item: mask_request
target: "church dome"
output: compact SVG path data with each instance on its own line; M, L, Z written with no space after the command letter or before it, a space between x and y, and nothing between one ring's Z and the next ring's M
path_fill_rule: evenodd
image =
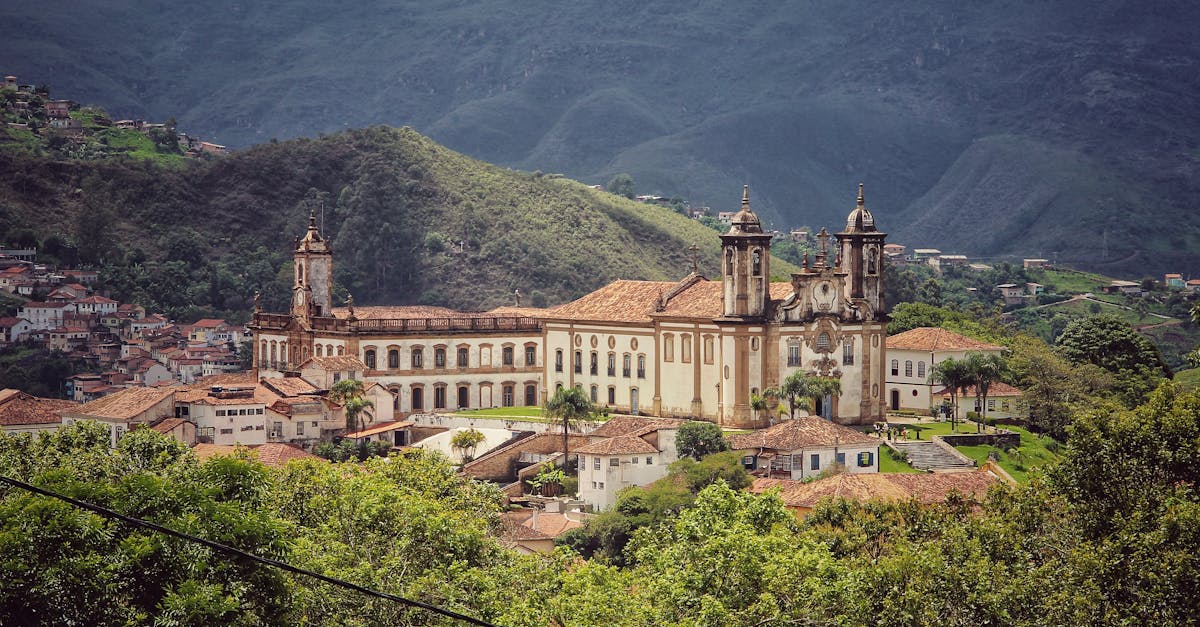
M845 231L849 233L860 232L875 232L876 229L873 216L865 206L863 184L860 182L856 208L849 214Z
M749 198L748 185L744 185L744 189L741 210L732 217L729 234L748 233L763 233L762 227L759 219L750 208Z

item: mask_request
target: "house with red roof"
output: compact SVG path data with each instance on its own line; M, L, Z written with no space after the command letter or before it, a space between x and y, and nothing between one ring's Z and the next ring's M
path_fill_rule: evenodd
M907 409L930 414L934 406L941 403L941 396L937 393L945 387L930 377L935 364L950 358L961 361L968 353L977 352L1001 355L1005 348L984 342L945 329L934 327L918 327L886 338L887 355L888 361L886 365L888 407L893 410Z
M117 301L97 295L80 298L74 301L77 307L79 313L102 315L115 312L118 304Z
M40 398L15 389L0 390L0 430L7 434L32 433L57 430L61 424L61 419L58 412L72 408L79 404L67 400Z
M0 319L0 344L9 344L20 341L26 337L33 329L29 321L23 318L15 317L4 317Z
M615 504L619 492L627 487L647 485L666 476L668 465L679 458L675 443L676 435L684 420L664 418L660 419L619 416L611 419L595 430L587 433L590 443L570 451L578 456L578 496L599 510L603 510Z
M19 309L17 316L26 320L30 323L32 330L49 330L63 326L65 314L69 312L73 313L77 311L75 303L30 301L23 304Z
M838 467L848 474L877 473L879 440L858 431L815 416L805 416L782 421L770 427L747 434L732 435L728 438L732 449L742 454L744 465L750 470L770 477L798 480L814 477Z

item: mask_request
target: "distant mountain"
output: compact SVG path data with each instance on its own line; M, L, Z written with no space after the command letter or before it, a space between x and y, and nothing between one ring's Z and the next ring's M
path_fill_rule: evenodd
M322 233L333 241L339 299L352 292L358 304L437 304L476 311L512 304L519 289L525 306L546 306L568 301L618 278L676 280L692 271L688 248L696 243L700 272L719 277L720 246L718 233L667 208L627 200L554 175L519 172L487 164L449 150L410 129L375 127L324 136L263 144L223 158L174 163L128 158L94 160L64 159L0 149L0 239L35 236L44 243L42 252L73 264L93 262L104 268L101 278L116 296L182 317L187 312L245 315L255 290L263 290L265 307L284 310L290 297L291 273L287 266L295 239L304 233L310 212L317 216ZM771 269L784 278L797 268L777 259Z
M573 2L431 0L401 3L372 0L334 5L306 0L273 3L55 0L6 3L0 67L29 81L63 86L60 96L108 105L118 116L177 117L182 128L234 147L379 123L410 126L478 159L601 183L620 171L633 174L639 191L681 196L722 209L734 207L742 181L753 184L759 209L777 225L836 225L848 209L845 190L865 180L869 204L895 242L985 256L1037 255L1131 277L1171 270L1200 274L1200 223L1193 209L1200 200L1200 71L1200 4L1183 0L949 1L811 0L754 4L708 0Z

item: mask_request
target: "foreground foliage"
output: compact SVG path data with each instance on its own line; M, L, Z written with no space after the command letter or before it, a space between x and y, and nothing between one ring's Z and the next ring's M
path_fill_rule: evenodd
M945 504L825 502L800 521L773 495L753 496L730 487L734 474L678 471L677 479L624 493L616 507L626 521L596 537L626 536L623 546L599 546L590 560L563 546L550 556L519 556L496 541L500 495L496 488L464 480L438 455L420 452L350 465L301 460L277 471L263 467L248 453L200 462L175 442L146 431L131 433L110 453L105 430L76 425L42 438L0 436L0 473L294 564L508 625L748 625L788 623L912 625L1186 624L1195 621L1194 600L1200 591L1200 470L1200 398L1165 383L1138 409L1084 412L1076 416L1062 460L1020 487L998 488L979 504L953 495ZM1 488L0 510L0 623L74 622L92 624L448 624L429 614L217 555L206 549L126 526L17 489ZM620 522L606 513L594 521Z

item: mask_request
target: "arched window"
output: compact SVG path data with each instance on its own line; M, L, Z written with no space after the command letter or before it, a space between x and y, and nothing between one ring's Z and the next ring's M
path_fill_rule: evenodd
M703 340L703 359L705 364L710 364L714 363L714 340L712 336L705 336Z
M457 407L461 409L469 407L469 388L466 386L459 386L457 390Z
M612 352L608 353L607 374L608 376L612 377L616 376L616 354Z
M435 361L434 368L446 368L446 352L445 348L435 348Z
M334 356L334 350L333 345L329 344L328 343L325 347L325 354L328 356ZM340 350L338 354L342 354L340 352Z
M631 376L631 355L627 353L623 355L623 366L622 371L623 377L627 378Z
M525 366L536 366L537 356L536 345L527 345L525 348Z
M891 376L898 376L899 372L899 363L897 359L892 359L890 365Z
M272 341L270 347L270 362L274 368L278 360L277 353L277 346L278 346L276 341Z
M338 347L337 345L337 355L339 356L343 356L344 354L344 347L343 345L339 345Z
M734 254L732 249L726 249L725 260L725 275L733 275L734 258Z
M555 354L555 372L563 372L563 353L562 349L556 349Z
M610 405L615 405L615 400L616 390L614 386L609 386L607 392L607 403Z
M368 369L375 369L376 365L376 352L374 348L369 348L364 350L364 362Z
M525 387L525 406L537 406L537 395L536 386L533 384L527 384Z
M510 346L504 346L502 349L502 365L507 366L514 366L514 347Z
M829 352L831 348L831 339L829 333L823 331L817 336L816 349L819 352Z
M269 358L268 343L265 339L261 341L260 358L260 365L264 367L269 363Z
M590 398L592 403L598 403L598 385L590 385Z
M401 390L398 388L394 388L389 390L393 397L393 412L401 412Z
M465 347L461 347L457 349L457 368L469 368L469 349Z
M680 336L681 362L686 363L691 363L692 357L692 351L691 334L681 334Z
M665 362L674 362L674 334L665 334L663 338L663 358Z
M917 365L917 377L924 379L926 376L926 366L923 361L919 361Z
M867 265L867 274L876 274L877 270L877 250L871 249L868 254Z
M400 358L398 349L389 349L387 353L387 365L389 369L395 369L399 368L399 362Z
M761 276L762 272L762 252L756 249L752 254L752 274L755 276Z
M591 375L598 375L598 354L595 350L590 353L590 358L589 371Z
M423 349L419 347L412 348L411 357L411 365L413 369L419 369L423 368Z
M574 359L573 366L575 374L582 374L583 359L582 358L582 351L576 350L574 353Z
M322 357L322 345L318 344L316 345L315 346L315 353L314 353L316 357Z
M502 405L505 407L511 407L514 403L514 385L504 385L502 388Z
M904 377L912 377L913 373L913 364L911 360L905 360L905 366Z
M435 386L434 391L434 409L446 409L446 387L443 383Z
M644 354L639 354L637 357L637 378L646 378L646 358Z

